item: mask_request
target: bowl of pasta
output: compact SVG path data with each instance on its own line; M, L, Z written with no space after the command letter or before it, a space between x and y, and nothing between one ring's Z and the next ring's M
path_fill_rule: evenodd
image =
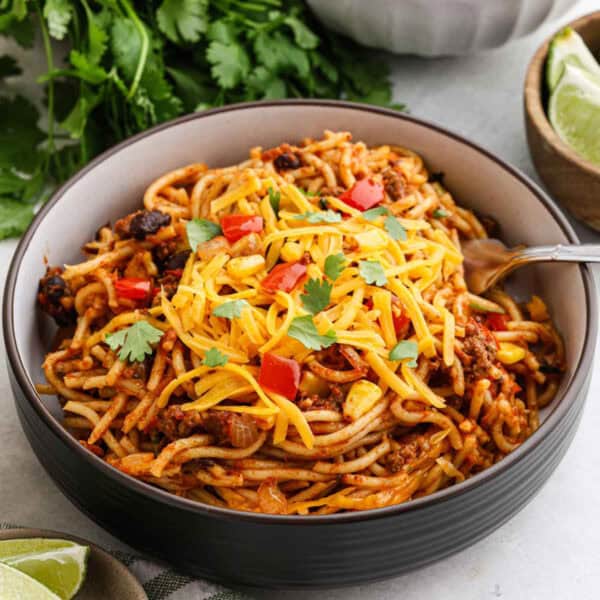
M493 235L510 244L575 243L576 234L549 198L523 175L476 145L437 126L394 111L350 103L306 100L242 104L191 115L142 133L102 155L62 187L40 211L15 252L4 294L4 334L18 416L34 453L63 492L96 522L129 544L194 575L253 586L293 588L330 587L384 579L438 560L489 534L528 502L551 474L574 435L588 387L598 314L590 271L584 266L561 264L530 266L484 296L474 295L465 284L461 242Z

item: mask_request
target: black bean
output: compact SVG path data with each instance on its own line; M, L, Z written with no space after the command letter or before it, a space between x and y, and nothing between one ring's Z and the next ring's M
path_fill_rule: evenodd
M296 169L301 167L301 161L299 156L293 153L289 152L284 153L279 155L274 161L274 166L279 170L283 170Z
M165 271L183 269L191 253L191 250L184 250L173 255L169 257L165 260L163 264L163 268Z
M129 227L130 234L137 239L142 240L148 235L154 234L162 227L170 224L171 220L171 216L160 211L154 210L152 211L143 211L137 214L131 221Z
M51 300L56 300L60 298L66 294L66 284L63 278L57 275L54 275L45 280L43 284L43 290L47 297Z

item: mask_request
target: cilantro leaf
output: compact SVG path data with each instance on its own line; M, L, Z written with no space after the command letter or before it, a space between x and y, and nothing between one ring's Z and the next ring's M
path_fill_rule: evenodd
M72 139L79 139L83 136L89 116L96 106L101 102L102 98L99 94L94 93L88 86L82 84L81 89L81 94L75 105L65 120L61 121L61 126L70 133Z
M403 241L407 239L407 234L405 229L400 222L396 218L392 216L387 216L384 222L384 226L389 235L395 240L401 240Z
M212 313L214 316L226 318L228 319L239 318L243 309L249 306L248 302L245 300L232 300L215 307L212 311Z
M4 239L10 237L19 235L24 232L33 217L33 210L31 205L26 204L7 198L0 197L0 239Z
M208 8L206 0L164 0L156 12L157 23L160 30L174 43L185 42L194 43L200 40L201 34L206 33L208 26L208 17L207 12Z
M141 320L126 328L105 336L105 341L111 349L116 350L120 347L118 354L119 358L124 361L137 362L143 361L146 355L152 354L153 350L151 345L156 343L163 337L163 332L153 326L145 320Z
M235 42L227 44L218 41L214 41L209 44L206 55L207 60L212 66L211 71L212 75L219 83L222 88L227 89L233 88L240 83L248 76L250 69L250 60L246 51L243 46Z
M294 16L288 16L282 21L290 27L294 35L294 40L298 46L304 49L315 49L319 44L319 38L300 20Z
M418 356L418 343L414 341L404 340L395 345L389 354L389 360L396 361L407 359L412 359L407 363L409 367L416 367L417 363L416 360Z
M189 244L193 251L196 251L198 244L209 241L222 233L221 227L217 223L204 219L193 219L186 224L186 231Z
M48 30L51 36L58 40L63 40L68 30L68 26L73 16L73 8L72 3L68 0L46 0L44 5L43 14L48 24Z
M309 223L314 224L323 222L330 223L338 223L342 221L342 215L338 212L329 209L322 212L308 212L300 214L294 216L293 219L306 221Z
M224 366L228 361L228 357L220 352L218 349L213 347L206 351L202 364L206 366L211 367Z
M387 278L379 261L373 260L359 261L359 270L360 276L364 279L367 284L374 284L381 287L387 283Z
M23 97L18 95L13 100L0 96L0 169L10 170L15 169L19 171L30 172L36 168L39 158L36 148L44 138L43 132L38 128L37 123L39 116L36 107Z
M325 260L324 267L324 271L326 276L333 281L337 280L343 271L347 263L346 259L343 253L339 253L327 256Z
M288 88L285 80L263 66L259 66L251 72L246 81L246 89L252 98L269 99L282 99L287 97L288 93Z
M442 208L438 208L433 211L432 216L435 218L443 218L448 217L450 213L446 210Z
M254 42L254 51L259 62L269 70L278 74L285 73L295 73L301 78L307 78L310 73L310 63L306 51L297 45L288 37L280 31L270 32L263 31L257 35Z
M0 80L9 77L19 75L23 72L18 65L17 61L12 57L8 55L0 56Z
M330 303L330 298L333 285L327 281L316 279L309 279L306 283L304 289L305 293L300 296L303 305L306 310L314 315L325 309Z
M380 216L388 215L391 213L387 208L380 206L373 208L363 212L361 215L363 218L369 221L373 221Z
M280 202L281 196L280 192L275 192L272 187L268 187L269 201L274 212L276 216L278 216L280 207Z
M332 330L327 331L325 335L320 335L317 330L311 315L307 315L300 317L295 317L292 321L288 330L287 335L301 342L307 349L320 350L323 348L327 348L336 342L337 338L335 332Z

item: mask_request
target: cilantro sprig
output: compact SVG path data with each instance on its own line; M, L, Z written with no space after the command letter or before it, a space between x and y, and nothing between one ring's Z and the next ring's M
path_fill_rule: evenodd
M371 209L366 210L360 215L365 219L369 221L373 221L378 217L391 214L389 210L386 207L378 206Z
M402 224L398 220L398 219L392 216L387 216L384 222L385 229L390 236L395 240L399 240L404 241L407 239L407 234L406 230Z
M407 359L411 359L406 363L409 367L413 368L417 366L416 360L418 356L418 346L417 342L409 340L403 340L393 347L389 354L389 360L395 361L399 361Z
M333 330L329 330L323 335L319 334L311 315L307 315L300 317L295 317L292 321L286 335L300 341L306 348L314 350L320 350L328 347L337 342L337 336Z
M48 115L42 130L37 108L29 99L9 93L0 96L0 238L20 234L30 221L35 207L44 201L52 190L101 152L133 134L183 114L234 102L291 97L339 98L401 108L393 104L387 64L378 55L324 28L312 15L305 0L231 0L215 2L204 0L107 1L51 0L36 2L0 1L0 34L14 38L22 47L31 47L35 38L42 39L48 70L39 80L45 89ZM19 66L12 57L0 56L0 81L19 75ZM68 64L60 67L53 40L61 40L60 52Z
M215 307L212 311L212 313L214 316L226 318L230 320L240 317L243 309L250 306L246 300L232 300Z
M146 355L150 355L153 351L152 344L158 343L163 336L163 332L153 326L145 320L141 320L128 327L106 335L104 340L113 351L119 349L118 354L119 358L124 361L137 362L143 361Z
M305 293L300 296L300 298L305 309L312 314L315 315L325 309L330 303L330 299L333 286L332 284L326 281L317 279L309 279L306 283L304 289Z
M364 279L367 284L373 284L377 286L384 286L387 282L387 278L380 262L375 260L365 260L359 262L359 274Z
M209 367L213 367L224 366L228 361L228 357L222 353L216 348L213 347L206 351L205 355L202 361L202 364Z
M196 251L198 244L209 241L222 233L221 227L218 224L206 219L193 219L186 224L186 231L189 244L193 251Z
M347 264L347 261L343 253L338 253L336 254L327 256L325 260L324 266L324 270L325 274L329 279L333 281L337 280L342 273Z

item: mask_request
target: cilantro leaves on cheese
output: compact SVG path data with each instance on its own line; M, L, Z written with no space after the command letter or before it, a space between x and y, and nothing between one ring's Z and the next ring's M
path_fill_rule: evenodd
M218 349L213 347L206 351L202 364L206 366L211 367L224 366L228 361L228 357L220 352Z
M325 309L330 303L331 292L334 285L324 280L314 279L309 279L306 283L304 289L305 293L300 296L300 298L305 309L312 314L315 315Z
M300 317L295 317L292 321L288 330L287 335L301 342L307 349L318 350L329 347L337 341L336 333L332 330L328 330L324 335L319 334L311 315L307 315Z
M389 360L395 361L399 361L407 359L411 360L407 363L409 367L416 367L417 363L416 360L418 356L418 343L410 340L404 340L395 345L389 354Z
M359 274L364 279L367 284L373 284L379 286L383 286L388 282L382 266L379 261L373 260L365 260L359 262Z
M198 244L208 241L221 234L222 232L220 225L209 220L205 219L193 219L186 224L186 231L189 244L193 251L196 252Z
M211 313L215 316L226 318L231 320L240 317L243 309L250 306L246 300L233 300L231 301L227 301L214 308Z

